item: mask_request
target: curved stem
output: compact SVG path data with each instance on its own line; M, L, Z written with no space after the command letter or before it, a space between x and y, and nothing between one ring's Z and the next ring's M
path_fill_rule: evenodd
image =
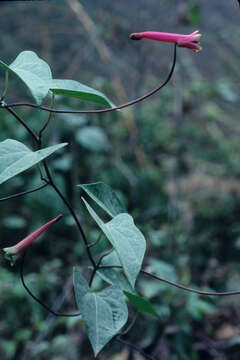
M8 196L0 199L0 202L8 200L15 198L16 198L32 193L42 189L50 184L46 183L34 189L22 192Z
M37 136L28 125L8 104L4 103L4 106L1 106L4 108L16 118L23 126L33 138L36 142L38 142L38 138Z
M165 81L155 88L146 94L136 99L115 107L96 110L75 110L77 111L71 110L58 110L43 106L39 106L35 104L29 103L22 103L24 102L14 103L10 104L9 106L13 107L26 106L36 108L38 108L45 111L57 113L63 113L68 114L66 113L77 114L94 114L105 113L123 109L127 107L131 106L144 100L156 93L165 86L166 86L169 81L170 81L174 71L176 63L176 58L177 46L178 45L174 44L174 49L173 62L169 73Z
M201 295L216 296L223 296L240 295L240 291L219 292L215 292L203 291L187 287L178 283L168 280L162 278L154 274L148 272L144 270L140 270L141 273L145 275L168 284L174 286L183 290ZM114 265L101 265L103 266L99 266L99 268L122 268L122 266Z
M145 275L153 278L166 283L170 285L172 285L186 291L194 293L201 295L218 296L224 296L239 295L240 293L240 291L219 292L213 292L203 291L191 288L189 288L185 286L172 281L166 280L160 277L146 271L142 270L141 269L141 273L145 274Z
M48 179L46 179L47 183L52 186L55 191L63 201L74 219L75 222L82 237L88 256L95 270L96 264L91 254L90 248L88 246L87 238L79 221L74 210L71 205L58 188L54 182L47 164L47 162L45 158L43 161L42 160ZM37 143L38 149L42 149L41 148L42 141L40 132L39 138L25 122L10 106L3 101L2 102L2 107L9 111L25 128L35 141Z
M39 142L41 142L42 137L43 133L48 126L52 117L53 117L53 113L50 112L48 116L48 119L47 120L41 129L40 128L39 135ZM51 101L51 108L53 108L54 104L54 94L52 94Z
M98 244L101 239L102 235L102 232L100 232L98 237L96 241L90 244L88 244L88 247L91 248L96 245Z
M20 268L20 276L22 284L25 289L30 296L37 302L46 310L55 316L62 317L74 317L82 315L80 313L72 314L58 313L53 310L47 305L43 303L40 299L36 297L28 287L25 282L24 277L24 266L26 254L26 250L23 254L21 261Z
M47 162L46 160L43 160L43 164L50 184L58 195L62 200L68 209L71 214L73 218L82 237L88 256L95 270L96 266L96 264L93 258L89 247L88 246L88 242L85 234L81 225L73 208L69 202L64 196L60 190L54 182L52 176L48 167Z
M46 160L43 160L44 167L48 178L49 179L49 183L62 200L68 209L71 214L73 218L82 237L86 250L88 256L90 261L95 269L97 268L97 266L94 259L88 246L88 242L85 234L81 225L73 208L69 202L64 196L60 190L56 185L53 180L48 167Z
M99 259L91 275L91 277L89 283L89 287L91 287L94 277L97 271L100 266L101 263L104 258L105 257L111 253L113 252L114 248L111 249L102 255Z
M132 320L125 330L120 333L119 335L123 336L127 334L133 327L134 326L139 315L139 311L137 311L134 316Z

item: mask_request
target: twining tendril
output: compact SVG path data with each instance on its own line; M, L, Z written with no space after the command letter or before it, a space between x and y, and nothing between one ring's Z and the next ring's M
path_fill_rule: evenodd
M41 109L41 110L50 112L55 113L63 113L68 114L66 113L75 114L95 114L106 113L114 111L123 109L138 103L150 97L166 86L171 79L175 69L177 54L177 49L176 51L177 46L178 45L174 44L174 49L173 60L171 68L169 73L165 81L155 88L144 95L133 100L118 106L109 108L94 110L59 110L43 106L39 106L35 104L22 102L9 104L10 105L5 105L5 107L12 107L10 108L24 106Z
M49 183L44 183L46 184L41 185L38 187L34 189L29 190L15 194L7 196L7 197L0 198L0 202L1 202L13 199L13 198L17 198L40 190L49 185L47 184Z
M61 313L57 312L52 309L47 305L41 301L38 297L36 297L28 287L26 284L24 277L24 265L27 251L24 251L24 252L21 259L20 268L20 278L23 286L29 295L39 304L46 310L55 316L60 317L76 317L81 315L80 313L70 314L65 313Z
M219 292L215 292L203 291L196 289L190 288L175 282L168 280L162 278L156 275L144 270L140 270L140 273L153 278L160 281L168 284L186 291L194 293L201 295L210 296L225 296L240 295L240 291ZM121 269L122 267L123 266L115 265L102 265L98 267L100 268L98 269L110 268L108 269L115 268Z

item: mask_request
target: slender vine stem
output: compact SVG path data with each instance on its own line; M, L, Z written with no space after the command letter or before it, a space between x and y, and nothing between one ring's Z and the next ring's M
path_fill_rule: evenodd
M15 194L2 198L0 198L0 202L1 202L13 199L13 198L17 198L23 196L24 196L31 193L36 192L42 189L47 186L48 186L48 183L46 183L34 189L22 192Z
M172 285L186 291L194 293L201 295L218 296L224 296L239 295L240 293L240 291L219 292L215 292L203 291L191 288L189 288L185 286L172 281L166 280L158 276L143 270L141 270L141 273L160 281L164 282L170 285Z
M99 259L94 269L93 269L89 283L89 287L91 287L94 277L101 264L101 263L104 258L105 257L114 251L114 248L111 249L102 255Z
M177 46L178 45L174 44L174 52L172 65L169 73L165 81L155 88L144 95L133 100L118 106L114 107L96 110L59 110L43 106L39 106L35 104L22 102L9 104L11 105L8 106L15 107L25 106L29 107L41 109L41 110L50 112L55 113L63 113L68 114L66 113L77 114L94 114L105 113L123 109L138 103L150 97L156 93L161 89L166 86L169 81L171 80L175 67L176 63L177 51Z
M140 270L140 273L153 278L160 281L176 287L189 292L195 293L200 295L215 296L223 296L240 295L240 291L219 292L215 292L203 291L196 289L190 288L180 284L179 283L164 279L156 275L144 270ZM123 266L115 265L101 265L100 267L99 265L99 269L109 268L109 269L113 268L117 268L121 269L122 267Z
M46 159L44 159L43 162L44 168L47 176L47 180L48 182L62 200L68 209L72 216L82 237L89 259L93 265L94 269L96 268L96 264L93 257L92 257L90 249L88 246L88 242L85 234L81 225L73 208L69 202L64 196L61 192L60 190L54 182L49 169ZM40 150L42 147L41 130L42 132L45 128L45 127L40 130L39 136L36 135L26 123L9 105L4 102L4 108L12 114L25 128L32 137Z
M88 247L91 248L96 245L98 244L101 239L102 235L102 232L100 232L98 237L97 240L90 244L88 244Z
M47 120L41 129L40 128L39 135L39 141L41 141L43 133L48 126L50 122L51 118L52 120L53 113L50 112ZM53 107L54 103L54 94L52 94L51 101L51 108Z
M4 105L0 105L4 108L16 118L28 132L37 143L38 143L38 138L37 136L28 125L12 108L12 107L6 104L6 103L2 101L1 104L4 103Z
M62 200L68 209L71 214L73 218L82 237L86 250L88 256L90 261L95 269L97 268L97 266L94 259L88 246L88 242L85 234L78 218L71 204L70 203L64 196L60 190L54 182L47 164L46 160L43 160L43 164L46 172L47 178L48 176L49 183L58 195Z
M1 107L6 108L25 128L28 132L33 138L37 144L39 149L43 148L42 147L42 134L49 124L51 113L94 113L104 113L108 112L122 109L135 104L146 99L154 94L162 88L167 85L171 78L173 74L175 68L176 62L176 44L174 44L174 51L173 62L169 73L166 80L156 88L152 90L146 94L134 100L121 105L116 107L99 110L68 111L58 110L51 108L44 107L40 107L34 104L22 103L8 105L3 101L1 101ZM46 158L43 162L44 167L47 177L48 182L62 200L68 209L74 219L79 231L81 234L89 259L93 266L93 271L89 283L90 287L91 285L97 270L100 265L102 260L108 253L102 255L96 265L95 261L90 251L90 247L88 244L87 239L80 223L73 208L69 202L64 196L60 190L54 182L47 163ZM23 105L39 108L42 110L49 111L50 114L47 121L42 128L37 136L25 122L11 107ZM21 267L21 277L23 285L28 292L35 300L39 302L39 299L36 298L27 287L24 281L23 272L23 265ZM45 305L41 303L44 307L54 314L54 312ZM23 259L22 265L24 262L24 256Z
M134 326L139 315L139 311L137 311L134 316L132 320L125 330L120 333L119 335L123 336L127 334L133 327Z
M65 197L55 183L50 172L46 159L42 160L46 174L47 178L44 180L41 174L41 178L46 182L42 187L49 185L51 186L62 200L68 209L73 218L82 237L89 259L92 264L95 270L97 266L89 248L87 239L79 220L73 208L70 203ZM24 127L32 137L38 146L38 150L42 148L42 136L41 138L42 133L46 128L49 122L49 120L40 131L38 137L25 122L9 105L2 101L0 104L3 107L15 117ZM23 270L25 257L24 253L22 260L20 268L20 275L23 286L30 296L48 311L56 316L78 316L81 314L64 314L55 312L34 295L31 291L27 286L24 279L24 274Z
M39 299L40 298L36 297L28 287L25 282L24 275L24 265L27 251L25 251L22 256L20 266L20 278L23 286L29 295L47 311L55 316L60 317L76 317L81 315L80 313L72 314L60 313L56 312L53 310Z

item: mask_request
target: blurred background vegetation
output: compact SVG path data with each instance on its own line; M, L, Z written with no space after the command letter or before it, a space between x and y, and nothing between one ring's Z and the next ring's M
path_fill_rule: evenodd
M81 193L75 184L104 181L115 189L147 239L148 247L144 264L147 269L169 280L177 281L187 286L223 291L240 289L240 141L239 106L240 12L237 1L231 0L149 0L125 1L50 0L27 2L0 2L1 60L9 64L22 50L32 50L49 63L55 78L74 79L100 90L117 104L133 99L151 89L164 80L171 64L173 49L171 45L148 41L134 42L128 39L129 33L149 30L186 33L199 29L203 35L201 43L203 51L197 54L185 49L178 49L177 67L171 83L158 94L140 104L117 113L85 116L74 115L56 115L46 134L45 145L67 140L70 146L51 158L52 171L58 184L69 198L80 216L90 242L97 238L97 231L81 203ZM218 298L197 296L146 278L139 278L137 285L139 291L151 301L162 316L161 321L145 316L140 317L136 325L125 338L161 360L240 359L240 316L239 297ZM17 242L34 229L60 213L65 217L30 249L25 270L27 283L37 295L56 310L75 311L71 280L72 264L87 268L89 263L74 224L63 204L49 188L25 197L1 203L0 232L1 248ZM61 360L92 359L93 355L81 323L78 319L53 318L26 294L19 280L18 265L12 269L2 257L0 276L0 359L5 360ZM35 168L1 185L0 197L30 189L41 183ZM0 139L13 138L31 146L33 142L13 117L0 110ZM97 358L115 360L143 359L140 355L117 343L112 343ZM31 100L22 84L11 76L7 102ZM48 115L39 111L23 108L17 110L35 130L39 128ZM83 109L93 105L58 97L56 105L60 108ZM4 73L0 72L0 86L4 89ZM96 251L96 256L102 252L104 245L100 244Z

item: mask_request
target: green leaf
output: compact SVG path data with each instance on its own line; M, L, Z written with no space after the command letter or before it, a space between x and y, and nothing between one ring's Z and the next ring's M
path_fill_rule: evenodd
M20 142L11 139L7 139L7 140L0 142L0 184L17 175L31 167L35 165L50 155L61 148L67 145L67 143L63 143L59 144L39 150L34 152Z
M107 268L105 269L99 269L97 273L103 280L110 284L117 286L122 290L124 290L131 293L136 293L136 292L130 284L127 278L123 274L121 269ZM121 266L121 263L117 254L115 250L103 258L101 265L114 266Z
M113 251L108 255L104 257L101 263L102 265L113 266L121 266L121 263L119 259L119 256L118 256L116 251L115 250Z
M99 292L92 292L88 286L87 282L76 268L74 268L74 286L77 304L82 315L82 318L86 326L86 330L90 341L94 351L95 357L102 349L121 329L127 321L128 315L128 311L122 291L115 286L111 286Z
M146 248L146 242L144 237L138 228L136 227L132 218L129 214L125 213L120 214L114 217L110 222L104 223L98 216L84 198L83 200L90 214L102 230L116 251L124 271L132 287L134 287L136 279L141 269L143 259Z
M51 70L48 64L37 56L37 54L31 51L22 51L17 57L10 65L5 64L4 62L0 60L0 66L6 70L10 71L16 75L23 81L30 91L37 104L40 105L48 93L49 89L49 83L52 78Z
M89 150L101 152L99 151L105 151L109 149L109 144L108 139L105 133L100 127L94 126L85 126L77 131L76 135L76 141L81 145Z
M79 82L74 80L60 79L53 79L50 84L50 90L53 94L71 97L78 98L85 101L88 101L96 103L107 106L108 107L115 107L115 106L104 94L99 91L82 84Z
M106 282L112 285L114 285L122 290L124 290L130 293L135 293L135 291L130 284L126 277L122 273L120 269L111 269L105 268L107 269L99 269L97 272L98 275Z
M139 312L146 313L158 318L159 319L161 319L160 315L157 313L149 301L149 300L146 299L138 295L130 293L131 292L124 291L124 293L132 304L134 306L138 309Z
M97 182L95 183L78 185L104 210L112 217L113 217L121 213L125 213L127 211L126 210L123 206L110 186L102 182Z
M73 276L74 286L76 301L78 305L80 304L82 299L87 293L91 291L88 284L86 280L81 274L79 270L75 267L73 269ZM80 307L79 310L81 311Z

